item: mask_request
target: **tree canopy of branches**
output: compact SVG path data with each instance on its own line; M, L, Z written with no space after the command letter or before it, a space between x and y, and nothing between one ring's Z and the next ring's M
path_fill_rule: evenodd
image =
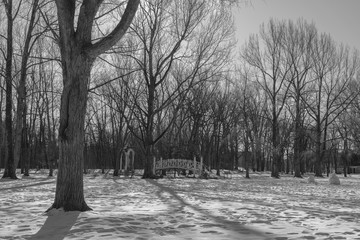
M359 69L357 53L352 58L347 47L336 45L329 35L318 33L314 25L306 23L302 18L295 23L291 21L280 21L272 19L268 24L261 26L259 35L252 35L242 50L241 57L252 70L252 79L257 82L270 101L269 117L272 128L272 177L279 177L284 147L280 140L279 129L281 118L285 117L288 110L293 118L294 139L293 146L294 150L295 176L301 177L300 170L301 152L306 151L306 146L302 145L304 141L304 123L307 119L313 126L314 134L310 134L314 142L316 155L314 168L316 176L322 176L322 166L328 140L328 130L330 126L355 98L358 94L347 92Z

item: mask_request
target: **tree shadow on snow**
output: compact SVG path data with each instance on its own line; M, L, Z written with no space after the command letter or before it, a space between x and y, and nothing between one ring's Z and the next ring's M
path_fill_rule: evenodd
M43 185L49 184L53 184L55 183L55 179L50 179L50 181L48 178L44 179L38 180L38 182L26 184L23 185L13 186L5 188L0 188L0 191L11 190L22 189L22 188L38 186Z
M65 212L55 215L49 215L46 220L44 224L38 232L32 236L27 239L30 240L60 240L64 239L74 225L80 213L81 212L75 211L71 212Z
M255 236L261 239L267 239L268 237L263 233L247 227L243 225L236 221L232 221L225 219L222 217L213 215L206 210L199 207L186 202L183 198L178 195L173 189L165 186L154 180L147 179L148 182L154 185L159 188L159 192L157 193L158 197L165 202L170 200L164 197L161 193L167 193L171 195L171 200L175 200L181 205L176 206L178 211L181 211L185 207L191 208L194 211L200 214L220 226L225 229L230 230L238 234ZM169 203L171 207L175 207L173 203Z

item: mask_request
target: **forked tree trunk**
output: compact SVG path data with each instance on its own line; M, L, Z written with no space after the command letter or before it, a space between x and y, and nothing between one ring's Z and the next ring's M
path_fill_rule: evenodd
M61 54L61 59L63 74L63 90L61 100L60 115L59 138L59 162L55 200L51 208L64 208L65 211L83 211L90 210L85 201L83 190L84 140L84 127L87 101L88 97L88 87L92 65L97 56L103 53L110 48L121 39L130 25L139 4L141 0L129 0L125 10L121 19L113 31L103 38L93 44L91 39L93 22L101 5L102 1L91 1L93 0L82 1L79 12L75 11L76 7L77 1L70 1L56 0L57 11L59 26L59 43ZM78 17L76 31L74 27L75 21L75 14Z

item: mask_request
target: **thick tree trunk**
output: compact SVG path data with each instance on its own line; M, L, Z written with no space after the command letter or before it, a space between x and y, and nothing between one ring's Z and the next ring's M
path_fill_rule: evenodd
M153 136L154 126L153 121L154 123L154 115L155 93L155 87L156 79L154 78L150 78L150 84L148 87L148 104L147 115L146 130L146 134L144 143L145 153L145 161L144 172L142 178L155 178L155 174L153 172L153 152L152 150L154 142Z
M314 169L315 175L317 177L323 177L322 170L323 150L322 147L323 143L321 141L321 134L320 123L318 123L317 126L316 146L316 150L315 154L316 154Z
M24 116L23 115L25 111L26 98L26 94L25 81L26 76L23 77L21 73L20 81L18 89L17 109L16 116L16 124L14 140L15 140L14 145L14 166L18 166L19 160L20 162L21 151L21 147L23 128L23 120Z
M64 208L65 211L84 211L91 210L87 205L84 198L83 187L83 179L84 159L83 157L85 133L84 129L86 106L88 95L87 90L91 67L93 61L78 53L64 60L68 63L63 69L64 87L61 102L59 136L59 161L55 200L51 208Z
M294 177L301 178L302 178L301 173L301 165L300 167L301 161L300 144L300 136L299 131L297 128L295 131L294 152Z
M314 172L316 177L323 177L322 172L322 162L321 145L320 147L317 143L315 157Z
M142 178L149 178L151 179L156 178L155 174L153 172L153 155L151 150L152 146L151 145L147 145L145 151L145 161L144 172Z
M286 169L285 167L286 171L285 169L286 174L289 174L290 170L290 163L289 154L289 150L290 149L286 148Z
M279 171L279 163L280 159L279 158L279 154L275 152L277 151L275 149L273 153L273 157L272 168L271 177L278 178L280 178Z

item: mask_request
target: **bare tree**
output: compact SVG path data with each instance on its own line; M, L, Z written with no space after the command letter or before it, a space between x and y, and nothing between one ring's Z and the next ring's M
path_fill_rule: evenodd
M162 137L170 127L187 94L192 87L200 81L204 81L214 75L216 71L220 73L229 53L231 35L233 31L229 22L229 13L214 2L183 0L185 1L170 1L158 0L156 1L145 1L141 4L139 17L134 22L132 27L135 37L131 42L131 46L135 48L135 53L129 55L142 71L139 77L140 90L141 96L133 99L137 108L134 114L140 124L140 132L133 132L143 143L143 150L146 157L145 168L143 178L153 178L152 164L154 153L154 146ZM162 122L163 126L156 135L157 122ZM177 108L172 109L168 106L177 101Z
M193 155L188 157L193 157L197 153L203 156L206 164L207 164L211 167L211 163L212 157L207 153L211 150L213 146L207 143L206 135L212 133L205 128L210 128L211 124L210 121L210 117L211 103L214 96L218 87L219 80L215 81L210 82L212 83L204 82L199 84L191 89L186 102L186 108L183 108L184 112L180 116L176 117L182 121L176 122L177 128L175 133L169 133L170 137L172 134L174 138L177 138L178 145L182 145L181 142L184 141L180 138L185 138L184 129L188 129L189 132L187 137L187 141L188 151Z
M279 134L279 117L285 105L290 86L290 76L292 64L287 58L283 46L286 26L284 21L269 20L268 25L261 25L260 32L260 36L254 35L250 37L249 41L245 46L241 54L243 59L258 72L257 81L267 95L270 101L270 115L272 130L272 172L271 176L277 178L279 177L279 169L281 157L281 149Z
M97 88L105 81L103 80L94 87L90 88L92 93L94 93L93 98L94 104L96 104L100 101L100 97L104 101L109 112L109 119L106 119L110 133L109 141L112 145L111 150L112 163L114 170L113 176L119 176L120 161L119 161L123 154L123 150L127 147L131 147L131 143L129 141L130 128L132 125L132 117L133 115L131 109L134 107L129 100L133 89L129 85L136 80L133 73L135 68L130 63L129 58L124 58L117 54L113 54L113 60L114 64L110 64L116 69L113 72L101 73L101 76L106 78L109 83L104 86Z
M301 160L301 153L304 149L304 146L301 146L304 135L303 123L305 116L305 106L302 101L305 99L306 90L306 86L310 81L307 76L312 66L311 52L314 39L317 33L315 26L307 23L304 20L300 19L295 23L289 20L286 26L286 31L284 43L284 47L290 62L292 63L291 72L291 79L292 79L290 91L290 95L291 99L289 104L294 106L290 109L290 113L294 112L293 116L294 120L294 174L295 177L301 177L301 170L300 166Z
M83 191L83 165L84 133L84 125L89 82L92 66L96 58L117 43L123 36L130 25L139 4L140 0L129 0L123 14L121 19L114 29L106 36L96 41L92 40L92 31L94 20L103 1L99 0L91 0L81 2L78 14L76 10L77 4L77 0L70 1L56 0L57 13L59 24L59 43L61 55L61 63L63 71L63 90L61 100L59 136L59 163L55 199L51 208L64 208L65 211L83 211L90 210L85 201Z
M251 100L251 94L253 94L250 83L249 82L251 79L248 69L244 68L238 72L240 73L241 85L239 95L241 96L239 109L240 107L241 115L243 120L242 123L244 131L243 137L244 147L244 161L246 174L246 178L250 178L249 172L250 162L250 143L252 138L251 134L252 130L251 122L250 118L252 105ZM257 150L253 148L252 151L254 152Z
M312 49L313 66L311 73L312 78L316 80L312 84L308 86L311 90L311 98L305 102L307 111L309 115L315 124L315 153L316 157L315 164L315 176L322 176L323 166L323 160L326 151L328 139L328 131L329 127L356 97L357 93L346 94L349 84L355 75L358 67L358 56L351 57L349 49L343 46L337 47L335 43L329 35L322 34L317 36L316 40Z

